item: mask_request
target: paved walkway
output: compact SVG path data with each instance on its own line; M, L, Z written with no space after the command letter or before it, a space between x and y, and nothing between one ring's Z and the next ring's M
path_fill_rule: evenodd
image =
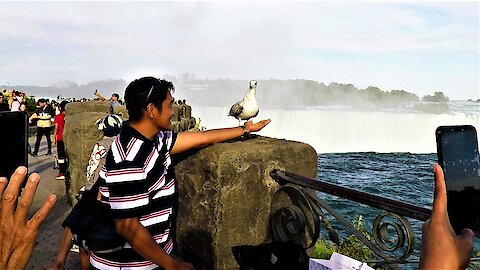
M47 149L45 138L43 138L38 157L29 157L29 172L38 172L41 176L41 180L30 212L31 216L39 208L50 193L56 194L58 199L53 209L42 225L31 257L26 269L45 269L52 264L57 252L62 231L61 223L71 210L71 206L67 204L65 182L56 180L56 175L58 171L53 169L54 159L53 155L45 156ZM70 252L64 269L81 269L78 253ZM32 147L34 146L34 137L29 140Z

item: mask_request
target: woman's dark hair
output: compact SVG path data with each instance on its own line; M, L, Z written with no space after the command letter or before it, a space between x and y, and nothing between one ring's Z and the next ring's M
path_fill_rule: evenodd
M126 106L129 116L129 121L136 121L140 119L145 111L149 103L153 103L160 111L162 108L162 103L166 98L168 92L174 92L174 87L172 83L168 81L159 79L152 77L142 77L144 78L137 79L131 82L127 87L124 95Z

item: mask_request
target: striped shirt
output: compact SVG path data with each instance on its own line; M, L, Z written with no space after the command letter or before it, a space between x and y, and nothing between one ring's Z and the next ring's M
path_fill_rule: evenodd
M100 189L102 196L102 202L109 203L113 218L118 219L137 217L142 225L149 231L157 243L170 255L173 248L172 224L174 224L174 217L177 207L177 191L170 154L176 139L176 134L171 132L160 132L153 141L146 138L125 122L120 133L113 142L107 155L104 167L99 173ZM123 249L108 253L91 253L90 262L94 267L101 269L135 270L154 269L159 266L145 259L126 242Z

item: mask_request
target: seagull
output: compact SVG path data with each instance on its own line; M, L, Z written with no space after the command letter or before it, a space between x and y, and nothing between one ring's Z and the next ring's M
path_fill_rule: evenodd
M251 80L249 83L249 87L246 92L242 100L233 104L230 109L229 116L232 116L238 119L240 127L240 120L247 120L258 115L259 109L258 104L256 98L256 91L257 81Z

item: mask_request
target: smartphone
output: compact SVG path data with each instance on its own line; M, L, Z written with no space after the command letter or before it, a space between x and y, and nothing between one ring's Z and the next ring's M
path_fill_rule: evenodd
M474 231L476 236L480 236L480 170L479 153L476 129L470 125L461 125L459 126L441 126L437 128L436 132L437 152L439 164L443 168L447 191L447 208L450 221L452 227L457 234L464 228L468 228Z
M19 111L17 112L0 112L0 125L2 129L0 133L0 177L5 177L9 179L18 166L24 166L28 168L28 117L26 112Z

